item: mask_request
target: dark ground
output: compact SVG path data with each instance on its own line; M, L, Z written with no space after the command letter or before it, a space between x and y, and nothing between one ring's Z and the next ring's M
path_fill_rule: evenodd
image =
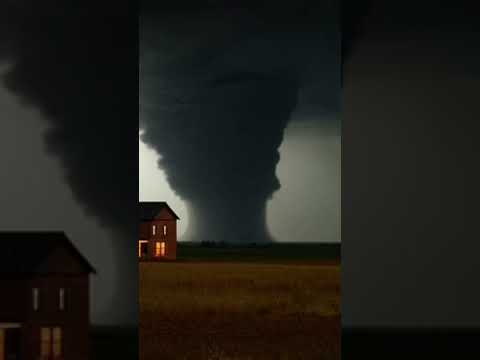
M230 261L251 262L274 263L286 263L299 262L303 263L314 262L340 263L341 259L341 245L338 243L276 243L265 245L257 245L251 244L243 246L233 246L225 244L197 243L190 243L180 242L178 245L177 261Z
M102 326L93 326L91 332L91 356L90 360L104 360L108 359L123 360L137 360L139 355L138 346L138 332L137 328L112 327Z

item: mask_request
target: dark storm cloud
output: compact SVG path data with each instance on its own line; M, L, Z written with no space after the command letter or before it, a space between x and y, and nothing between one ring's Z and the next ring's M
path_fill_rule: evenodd
M372 0L351 0L347 1L343 1L341 10L342 38L342 44L341 48L342 54L342 63L347 61L355 47L359 37L361 37L365 28L365 21L367 21L367 17L372 10Z
M24 102L40 110L48 123L49 128L45 136L45 141L48 152L59 159L63 168L66 180L76 198L88 213L98 218L101 224L110 228L118 242L118 255L122 291L117 294L113 312L119 321L134 320L137 309L137 267L135 255L137 188L138 190L137 143L137 77L136 58L137 35L131 31L136 28L137 15L134 8L124 1L116 1L113 7L109 2L91 2L25 1L3 2L0 6L2 38L2 57L12 65L3 81L4 85ZM93 242L97 239L83 239Z
M191 227L186 239L240 242L262 242L271 240L265 226L265 203L280 186L275 171L279 158L278 148L282 142L285 129L292 116L293 111L300 107L316 115L334 112L338 109L339 81L335 65L338 40L338 15L334 2L290 2L281 6L271 1L261 2L243 2L236 7L225 7L214 1L207 7L182 12L175 8L154 11L150 3L146 3L141 14L140 125L143 130L142 140L152 147L161 155L160 166L165 169L170 185L189 205Z

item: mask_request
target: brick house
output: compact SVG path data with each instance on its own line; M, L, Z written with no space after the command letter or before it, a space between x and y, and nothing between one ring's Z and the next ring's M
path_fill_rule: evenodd
M138 241L138 256L140 261L152 261L175 260L177 255L177 230L176 223L179 218L166 202L139 202L140 212L140 233Z
M0 232L2 247L0 259L0 360L48 360L52 359L65 360L84 360L89 358L89 275L96 272L63 232Z

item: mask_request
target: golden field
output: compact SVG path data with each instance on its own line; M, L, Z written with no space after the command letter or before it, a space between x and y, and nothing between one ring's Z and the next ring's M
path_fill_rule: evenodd
M140 263L140 360L175 359L232 359L340 359L340 266L331 264L311 263L272 264L235 262L203 262L190 261L167 263Z

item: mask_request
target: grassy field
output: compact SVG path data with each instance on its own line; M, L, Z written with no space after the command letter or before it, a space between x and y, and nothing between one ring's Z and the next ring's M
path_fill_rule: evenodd
M184 251L180 261L169 263L140 263L140 360L173 359L232 359L340 359L340 269L338 264L293 256L287 257L282 261L282 256L271 256L268 261L261 261L261 256L247 256L248 252L230 249L230 255L224 253L227 249L191 249L190 253ZM256 248L249 254L260 254Z

